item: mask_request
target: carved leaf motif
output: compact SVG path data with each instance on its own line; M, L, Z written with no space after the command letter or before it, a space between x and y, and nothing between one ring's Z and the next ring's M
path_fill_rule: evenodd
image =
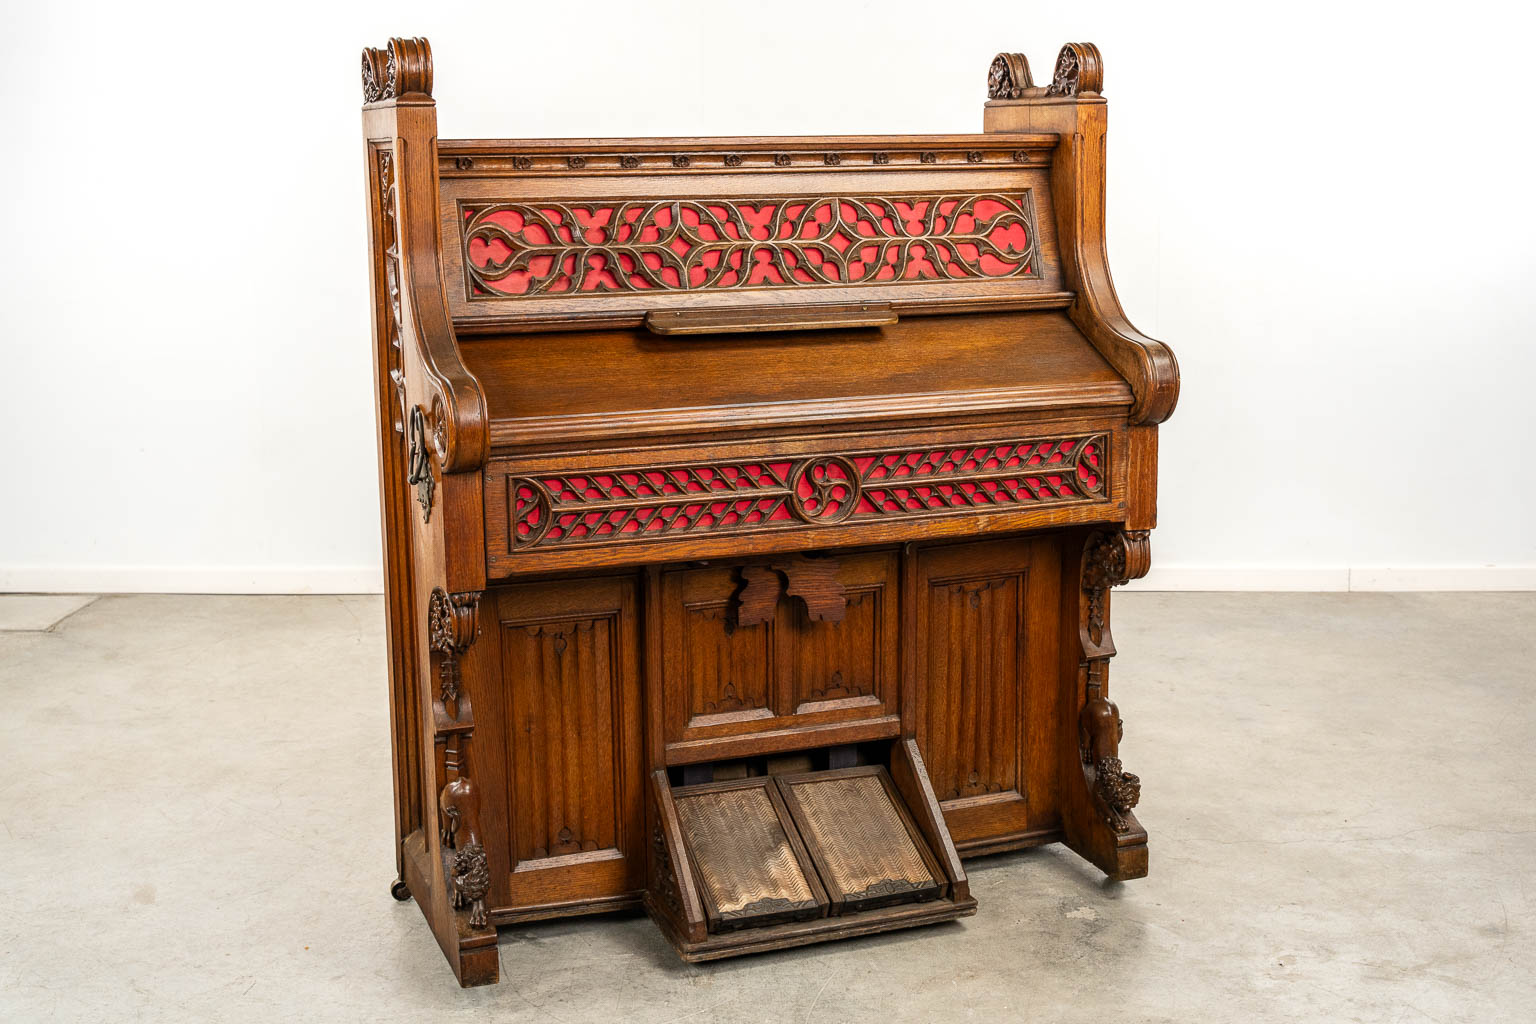
M993 60L988 71L988 99L1017 99L1021 97L1025 89L1033 86L1026 55L1011 53L1000 53Z

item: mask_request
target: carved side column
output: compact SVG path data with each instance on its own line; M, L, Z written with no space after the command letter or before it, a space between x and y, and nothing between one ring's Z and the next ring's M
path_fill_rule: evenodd
M1114 879L1142 878L1147 872L1147 836L1132 813L1140 797L1140 778L1124 770L1118 754L1123 725L1117 707L1108 694L1109 660L1116 654L1110 630L1110 589L1146 574L1150 565L1149 532L1112 529L1094 533L1088 538L1081 556L1081 583L1077 597L1080 652L1076 692L1075 741L1068 746L1076 751L1075 763L1063 781L1066 792L1063 814L1068 845Z
M485 900L489 890L490 876L480 825L478 790L472 778L473 711L468 694L463 693L460 660L479 634L478 615L480 592L449 594L440 588L433 590L428 608L429 644L438 661L439 691L433 703L440 813L440 836L445 874L454 908L466 912L471 929L488 928Z

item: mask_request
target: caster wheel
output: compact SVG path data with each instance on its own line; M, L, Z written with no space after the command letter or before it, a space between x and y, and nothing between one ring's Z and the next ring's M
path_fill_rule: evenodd
M412 895L407 885L403 880L397 879L391 884L390 891L391 896L396 900L402 902L410 900Z

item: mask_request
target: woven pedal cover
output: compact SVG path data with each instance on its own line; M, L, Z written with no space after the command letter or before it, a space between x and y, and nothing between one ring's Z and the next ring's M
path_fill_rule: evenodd
M757 778L730 783L714 783L675 789L674 798L684 840L697 875L711 933L826 915L827 900L799 840L781 819L782 804L769 779Z
M779 782L788 808L828 894L833 913L852 912L903 903L928 900L940 895L939 873L900 806L883 768L866 767L779 777Z

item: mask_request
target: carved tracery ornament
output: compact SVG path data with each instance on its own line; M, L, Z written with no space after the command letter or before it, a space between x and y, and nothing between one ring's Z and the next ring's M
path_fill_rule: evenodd
M1108 498L1109 437L1098 435L988 443L941 449L891 449L809 457L624 468L586 474L511 478L512 548L644 540L683 534L821 526L921 515L952 515L1075 501L1098 501Z
M463 205L463 241L470 298L668 290L689 291L1039 277L1033 195L1026 189L1014 194L910 195L871 197L553 201Z

